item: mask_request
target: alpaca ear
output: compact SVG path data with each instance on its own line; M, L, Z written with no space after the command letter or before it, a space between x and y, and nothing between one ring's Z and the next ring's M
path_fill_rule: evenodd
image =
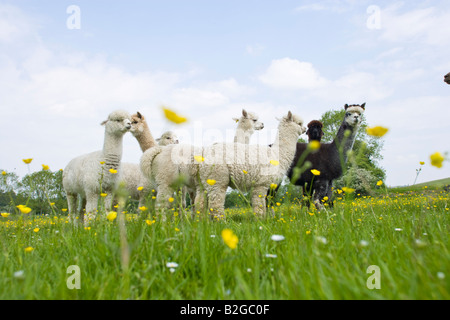
M101 125L102 126L107 125L105 124L109 121L107 120L106 120L102 122Z
M360 107L365 110L365 107L366 103L363 103Z
M139 119L143 119L143 117L140 112L137 112L137 115Z
M293 116L290 110L288 113L288 117L287 115L288 119L288 120L293 121Z
M243 109L242 111L242 115L243 115L245 119L246 117L247 119L248 115L247 111Z
M346 111L349 107L348 103L347 105L346 103L344 107L345 109Z

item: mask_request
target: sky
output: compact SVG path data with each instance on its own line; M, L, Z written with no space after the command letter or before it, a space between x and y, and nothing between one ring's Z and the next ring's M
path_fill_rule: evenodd
M225 1L179 0L158 1L54 0L0 0L0 146L0 169L22 175L42 169L41 164L49 165L51 170L63 169L72 158L103 148L104 129L100 124L113 110L122 109L132 113L139 111L146 117L153 135L158 137L167 130L175 131L183 144L207 145L219 141L232 141L236 126L233 117L239 117L243 109L257 113L266 127L252 136L251 144L270 144L276 135L277 119L291 111L304 119L305 123L321 117L326 111L342 109L345 104L366 104L365 116L369 126L384 126L390 130L384 137L383 159L379 163L387 172L386 184L390 186L412 185L416 177L416 170L422 168L416 183L450 177L450 164L447 160L440 169L430 165L430 155L438 151L443 154L450 151L450 86L443 82L444 75L450 71L450 1L372 1L338 0L307 1L229 0ZM142 153L136 140L128 132L124 137L123 161L138 163ZM167 121L162 112L163 105L188 118L188 123L178 126ZM33 157L33 162L28 166L21 161Z

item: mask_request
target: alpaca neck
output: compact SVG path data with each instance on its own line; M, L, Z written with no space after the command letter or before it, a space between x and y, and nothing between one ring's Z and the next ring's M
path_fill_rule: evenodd
M238 127L234 138L234 142L237 143L249 144L250 143L250 139L254 131L252 130L245 130L244 128Z
M289 128L280 127L274 142L271 147L275 152L278 152L278 160L280 164L280 168L284 173L290 167L296 152L296 147L299 136L296 132L288 129Z
M338 152L342 152L342 154L344 162L348 161L347 160L347 154L353 147L353 146L355 139L358 126L352 127L347 124L344 120L340 127L336 136L332 143L336 147L336 151ZM346 130L350 132L350 134L346 134Z
M146 122L145 121L143 122L144 128L144 129L142 133L136 136L136 138L139 144L142 151L143 152L157 145L157 144L151 133L149 128Z
M123 150L123 134L110 134L106 133L104 143L103 149L103 153L105 164L106 169L113 169L118 170L122 156Z

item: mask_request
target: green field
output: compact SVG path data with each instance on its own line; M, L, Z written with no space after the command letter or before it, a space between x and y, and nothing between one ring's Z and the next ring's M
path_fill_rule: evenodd
M320 212L291 203L289 195L264 219L255 216L249 207L228 209L224 221L213 221L198 213L193 219L188 212L181 213L164 222L147 214L121 213L111 222L103 216L86 228L73 226L62 211L43 216L18 214L0 218L0 299L227 299L417 299L450 299L449 193L441 189L432 190L425 188L415 192L391 193L382 189L378 197L339 194L333 209L328 208ZM231 229L239 241L235 249L230 248L221 236L224 229ZM68 267L76 265L79 270L74 272ZM73 288L78 283L81 289Z

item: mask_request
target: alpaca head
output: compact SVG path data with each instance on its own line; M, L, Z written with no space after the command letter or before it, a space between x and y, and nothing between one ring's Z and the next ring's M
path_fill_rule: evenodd
M132 115L131 118L131 127L130 132L136 137L140 135L145 131L146 123L144 116L139 112L136 112L138 113Z
M294 132L297 136L297 137L306 132L306 129L303 124L304 123L303 119L299 116L297 115L293 115L290 110L287 115L283 117L280 121L279 128L280 129L288 130Z
M121 110L118 110L113 112L109 115L107 120L104 121L100 124L105 126L105 131L110 134L118 135L122 135L126 133L127 131L131 129L131 117L129 113L125 111Z
M445 83L450 84L450 73L449 73L445 75L444 78L444 82L447 82Z
M165 146L173 144L179 144L179 141L177 136L171 131L168 131L164 133L163 134L160 138L156 139L156 143L157 141L160 146Z
M309 142L310 141L316 140L320 142L322 137L324 134L323 129L322 131L323 126L322 122L321 122L317 120L313 120L307 125L308 129L306 132L309 138Z
M242 112L242 116L239 118L233 118L233 120L237 122L240 129L244 131L248 131L261 130L264 128L264 124L258 120L258 116L255 113L249 112L243 109Z
M363 105L350 105L346 104L345 107L345 111L346 111L344 120L348 126L353 128L358 126L361 122L362 118L362 114L364 113L365 109L365 103L361 104Z

